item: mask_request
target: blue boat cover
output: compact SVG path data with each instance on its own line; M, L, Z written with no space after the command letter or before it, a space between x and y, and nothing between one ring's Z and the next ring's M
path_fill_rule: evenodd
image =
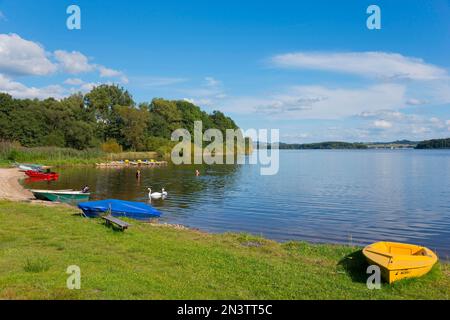
M157 217L161 216L161 212L157 210L151 206L144 203L119 200L114 199L106 200L80 203L78 206L87 216L97 216L102 213L110 211L113 216L117 216L128 217L138 219L143 219Z

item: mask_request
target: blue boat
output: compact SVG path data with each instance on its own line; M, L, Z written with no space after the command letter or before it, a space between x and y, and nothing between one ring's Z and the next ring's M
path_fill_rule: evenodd
M144 203L138 202L125 201L119 200L112 199L108 200L105 200L81 203L77 205L84 213L88 217L98 217L104 214L104 213L108 213L116 217L125 217L142 220L159 217L161 216L161 212L157 210L150 205Z

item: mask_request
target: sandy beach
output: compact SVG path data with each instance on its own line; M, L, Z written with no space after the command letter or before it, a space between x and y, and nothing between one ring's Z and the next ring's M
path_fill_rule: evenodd
M19 180L20 179L25 177L24 173L15 168L10 169L0 168L0 199L4 200L19 201L26 201L30 200L34 198L31 192L25 189L20 185Z

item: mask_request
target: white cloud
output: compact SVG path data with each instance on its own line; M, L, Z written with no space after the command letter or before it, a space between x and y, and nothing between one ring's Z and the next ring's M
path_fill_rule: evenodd
M422 100L413 98L409 99L406 102L407 105L416 106L426 104L427 102L426 100Z
M52 85L40 88L32 87L28 87L21 83L12 80L0 74L0 92L5 92L16 98L31 98L44 99L49 97L53 97L57 99L60 99L64 97L66 93L64 88L59 85Z
M311 138L312 136L312 134L310 133L294 133L292 134L282 134L281 137L282 139L292 141L297 141L303 139Z
M23 39L18 34L0 34L0 72L4 74L16 76L27 75L48 75L55 72L57 68L48 58L44 49L37 43Z
M72 74L77 74L90 72L94 70L94 66L89 63L89 59L84 55L78 51L74 51L70 52L62 50L58 50L53 53L60 66L63 71Z
M385 129L392 128L392 123L385 120L377 120L373 122L373 125L377 128Z
M194 99L184 98L183 99L183 100L190 103L195 104L195 100Z
M202 106L210 107L219 104L220 101L224 100L227 96L223 88L222 82L212 77L205 77L202 85L196 88L185 89L177 90L182 93L189 96L184 99L187 101L195 101L195 104Z
M95 87L101 85L105 83L95 82L86 82L81 79L77 78L70 78L66 80L65 79L64 83L72 86L69 90L71 93L80 92L81 92L85 93L90 91ZM112 84L108 82L107 84Z
M328 53L314 52L312 53L302 52L277 55L271 59L272 64L278 67L287 68L307 69L346 73L371 78L396 79L429 80L448 78L447 70L431 64L425 63L422 59L404 56L398 53L376 52L358 52Z
M123 74L119 71L113 69L107 68L103 66L98 66L98 69L100 73L100 77L117 77L122 75Z
M96 66L97 69L100 73L100 77L105 78L120 78L120 81L125 84L129 83L129 79L120 71L119 71L109 68L99 65Z
M77 51L68 52L63 50L58 50L54 52L55 59L59 62L60 68L65 72L71 74L90 73L88 72L98 71L101 78L119 78L122 83L128 83L129 81L127 77L120 71L115 70L101 65L91 64L88 57L81 53Z
M413 126L411 129L412 134L416 135L420 135L429 133L432 131L429 128L425 127L419 127Z
M120 78L120 80L122 83L126 84L130 81L129 80L123 73L124 72L119 71L109 68L99 65L96 66L96 67L100 73L100 77L105 78L116 78L114 77Z
M435 117L430 118L426 116L414 114L409 114L394 110L380 110L372 112L366 112L361 114L361 119L364 121L368 120L367 128L371 131L371 137L380 137L389 140L395 140L401 137L413 140L424 140L438 137L445 136L448 128L446 124L446 120ZM390 129L388 130L379 130L381 129Z
M64 81L65 84L70 85L78 86L84 84L84 81L78 78L69 78Z
M445 127L446 125L444 121L438 118L434 117L433 117L429 119L430 124L431 124L435 127L440 129Z
M359 116L363 118L381 118L393 120L397 120L404 119L405 115L402 113L398 111L390 110L377 110L375 111L366 111L362 112Z
M401 105L404 100L405 88L403 85L395 84L381 84L367 87L346 89L347 88L332 88L321 86L298 86L292 87L284 93L273 94L269 96L247 97L231 99L227 99L222 106L226 111L231 112L251 114L256 112L269 115L273 117L290 119L294 118L299 119L336 119L382 109L394 109Z
M221 83L221 82L212 77L205 77L206 85L210 87L216 87L222 84Z
M82 92L88 92L90 91L95 87L99 86L103 83L96 82L98 83L91 82L89 83L84 83L80 88Z
M24 39L16 34L0 34L0 73L11 77L20 76L43 76L50 75L58 71L70 74L78 74L98 71L100 77L115 78L119 78L121 82L128 83L128 79L123 72L112 69L101 65L91 64L88 57L77 51L56 50L53 55L46 52L44 48L38 43ZM54 57L55 63L49 59Z

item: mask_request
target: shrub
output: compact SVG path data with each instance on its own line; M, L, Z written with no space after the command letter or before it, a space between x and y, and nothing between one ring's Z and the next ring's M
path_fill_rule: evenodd
M147 150L152 151L156 151L162 147L167 146L171 144L171 141L164 138L158 137L149 137L146 142L146 146Z
M49 134L45 137L43 138L42 143L45 146L64 147L66 143L63 133L55 131Z
M101 148L103 152L108 153L120 153L124 150L122 148L115 139L108 139L106 142L101 145Z
M6 158L8 159L6 160L12 161L14 162L18 160L20 153L18 150L14 149L12 149L8 154Z
M172 147L168 145L164 146L162 146L156 150L158 157L167 159L170 158L171 153L172 149Z

